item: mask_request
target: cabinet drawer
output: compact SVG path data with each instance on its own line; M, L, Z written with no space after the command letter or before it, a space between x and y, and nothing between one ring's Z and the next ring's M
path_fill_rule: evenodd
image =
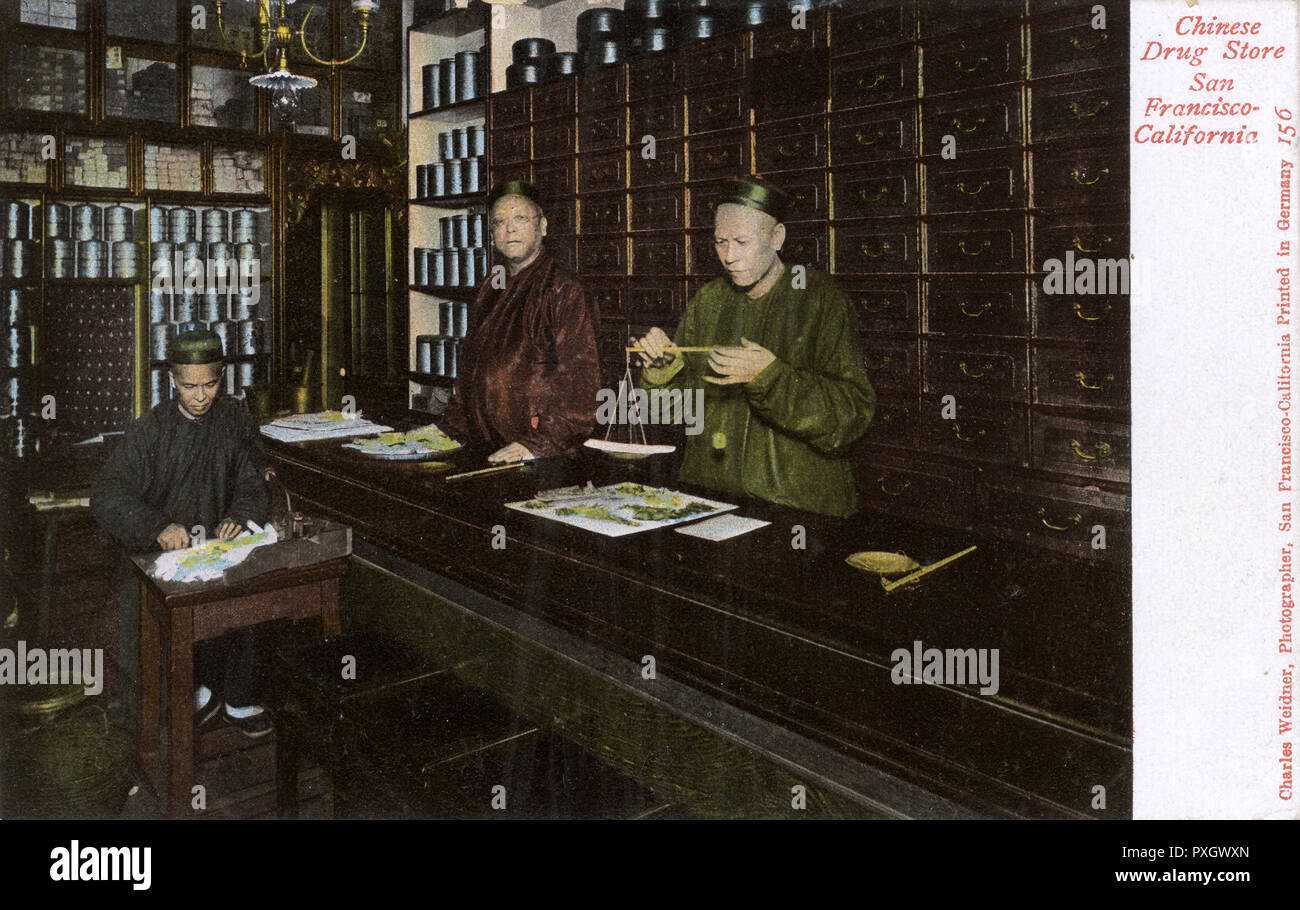
M677 325L685 311L686 300L684 283L679 280L649 281L642 279L630 282L627 289L627 308L630 319L662 327L670 336L675 333Z
M518 162L528 162L532 156L531 145L531 128L527 126L504 129L493 129L491 136L491 157L494 167Z
M579 177L580 192L584 193L623 188L625 179L625 165L627 153L620 149L616 151L607 152L583 157Z
M1073 73L1123 64L1128 57L1128 28L1126 4L1106 4L1105 29L1094 29L1091 8L1030 22L1029 43L1033 77Z
M941 394L927 394L922 397L919 431L922 444L928 448L949 455L991 463L1010 465L1027 465L1027 415L1024 405L993 403L980 403L959 399L956 419L943 419Z
M1059 416L1036 413L1032 417L1033 427L1032 466L1040 470L1124 483L1129 482L1131 467L1131 434L1128 424L1073 420Z
M561 235L571 235L576 233L575 229L576 221L575 214L576 202L573 197L558 199L548 199L544 210L548 228L548 234Z
M926 155L941 154L943 147L943 137L950 134L955 138L958 157L952 163L960 163L964 152L1019 146L1022 140L1022 109L1020 89L1013 87L982 92L976 97L966 97L925 103L922 108L923 149Z
M620 106L586 114L579 117L579 125L578 132L580 149L587 151L626 145L627 141L627 129L626 108Z
M750 149L748 132L736 131L689 142L689 176L692 181L716 178L733 177L750 173Z
M938 213L1016 209L1024 209L1027 201L1023 178L1023 164L1019 150L1008 152L962 156L955 161L934 161L926 166L927 212Z
M493 94L491 98L491 122L493 130L527 123L531 118L531 86L510 91Z
M1074 265L1074 281L1064 280L1062 287L1067 290L1072 287L1085 294L1096 293L1105 289L1114 289L1114 293L1128 292L1128 266L1120 266L1100 260L1127 261L1129 256L1129 228L1127 222L1111 221L1075 216L1050 216L1033 218L1031 225L1034 239L1035 269L1044 270L1046 260L1057 259L1065 266L1067 254L1072 254ZM1080 271L1081 260L1087 258L1099 267L1096 274L1086 275Z
M1026 336L1029 329L1028 286L1024 280L1000 279L957 278L953 279L932 279L927 282L926 313L926 331L933 333L965 335L997 335Z
M1035 337L1050 338L1089 342L1101 342L1127 344L1129 336L1129 298L1118 296L1064 295L1045 293L1040 279L1035 283L1033 303Z
M576 154L576 130L573 118L534 123L533 138L533 157L539 159Z
M900 2L860 9L857 5L850 5L834 10L831 23L832 53L836 56L846 55L870 48L899 43L912 39L916 36L916 12L913 0L902 0Z
M1128 201L1129 155L1127 145L1074 148L1063 151L1031 153L1033 181L1033 206L1040 208L1112 204L1121 205Z
M788 57L761 57L753 61L751 102L758 122L786 119L804 114L825 113L830 83L830 57L826 48L820 47Z
M749 121L747 100L740 84L733 82L695 91L687 95L687 119L688 133L695 134L725 129L732 129L747 126Z
M652 99L631 105L629 114L630 142L634 145L642 145L645 136L653 136L657 142L682 135L684 128L683 97L679 95Z
M1019 80L1022 76L1022 60L1019 29L989 34L982 32L973 36L933 42L923 49L923 76L927 94L970 89Z
M950 527L968 527L970 523L970 509L974 484L971 470L911 456L884 455L873 451L866 454L855 468L863 509ZM864 439L871 440L875 427L873 422Z
M1023 401L1028 391L1028 366L1025 342L982 342L971 339L954 340L927 338L922 341L926 392L941 396L948 394L956 395L960 402L967 397Z
M684 261L684 234L674 234L667 237L640 236L632 239L633 265L632 271L635 276L670 276L682 274Z
M630 183L633 187L680 182L684 177L684 158L683 145L681 141L657 142L653 159L644 157L641 149L633 147L630 157Z
M917 346L915 340L906 336L891 336L882 334L862 335L861 346L864 368L873 387L880 392L915 394L920 374L917 356Z
M590 238L584 237L579 240L578 251L578 271L583 274L626 274L626 251L624 238Z
M992 483L981 484L977 496L980 519L987 522L993 531L1008 538L1094 560L1126 559L1131 547L1128 497L1064 484L1038 483L1026 480L1014 486ZM1091 542L1099 537L1098 526L1104 529L1106 549L1095 549Z
M685 58L685 71L684 86L689 89L710 83L745 77L747 61L743 34L734 34L698 44L690 48Z
M882 446L903 447L910 446L914 441L917 419L916 399L903 397L886 397L877 399L874 415L864 440L873 445Z
M578 270L577 247L576 237L569 235L549 236L545 239L545 247L548 253L559 262L574 270Z
M533 182L546 199L573 195L576 191L575 171L576 159L567 157L567 159L535 163L532 168Z
M923 0L919 9L920 34L923 40L960 30L965 31L977 25L983 29L1009 27L1019 18L1023 10L1023 0L981 0L975 5L969 0Z
M578 90L579 110L584 112L622 103L627 99L627 73L623 66L613 66L599 69L580 76Z
M1119 350L1098 352L1074 348L1062 348L1036 345L1033 352L1035 380L1035 403L1047 405L1106 408L1125 411L1129 405L1129 362L1125 353Z
M584 195L581 200L581 226L583 234L596 233L623 233L626 229L625 195L621 192Z
M917 91L917 52L914 46L908 46L837 59L832 81L831 94L832 108L836 110L850 109L916 97Z
M575 112L576 80L568 77L533 88L533 120L538 121L555 119L571 115Z
M829 216L827 184L827 174L823 171L784 173L766 171L767 178L785 191L790 199L786 219L786 224L802 221L825 221Z
M786 237L779 256L786 265L810 267L825 271L829 270L829 246L824 225L812 223L786 225Z
M916 132L917 104L907 104L865 110L846 114L832 115L831 122L832 164L847 164L862 161L871 161L889 157L909 157L917 153Z
M719 193L726 184L723 179L704 183L692 183L687 187L688 191L689 227L712 230L714 226L714 211Z
M835 269L837 273L912 272L917 270L919 262L915 221L903 219L871 222L855 222L850 225L842 224L835 229Z
M681 91L683 74L683 57L679 52L655 55L631 62L627 68L628 98L633 101L653 96L677 93Z
M755 150L757 171L765 174L772 171L824 167L827 163L826 122L823 117L810 117L759 127L755 132Z
M1025 223L1023 218L991 216L977 219L950 217L939 217L927 225L928 272L959 272L1025 271Z
M835 216L837 220L864 217L879 217L901 215L919 215L920 209L917 193L917 169L915 164L908 162L880 164L872 167L835 170L833 179Z
M1078 141L1082 137L1112 133L1118 135L1127 129L1129 112L1128 87L1122 78L1090 76L1048 83L1032 83L1030 89L1032 117L1031 122L1031 141L1036 143L1060 140Z
M590 280L584 282L584 289L588 299L594 303L600 321L613 320L625 320L627 316L624 305L625 291L623 283L616 280Z
M846 295L855 314L859 329L865 332L889 331L914 332L917 327L917 288L915 280L859 280L840 281L841 288Z
M826 46L826 15L823 11L806 13L803 29L793 29L783 6L771 25L752 30L753 44L753 57L760 58L806 53Z
M679 190L661 190L663 191L636 192L631 195L630 226L631 231L652 230L680 230L685 226L683 193Z

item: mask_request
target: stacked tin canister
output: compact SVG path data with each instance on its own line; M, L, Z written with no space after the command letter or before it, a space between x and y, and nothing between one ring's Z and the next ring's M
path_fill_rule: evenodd
M425 112L455 104L484 97L487 93L486 68L482 65L486 59L486 48L478 50L457 52L454 56L443 58L438 62L422 66L422 101L420 112Z
M32 203L20 200L5 200L0 206L0 234L3 238L3 243L0 247L0 276L12 279L39 279L38 245L32 238Z
M416 166L416 198L427 199L486 191L486 169L485 165L486 143L485 128L481 125L471 125L437 133L439 160L433 163Z
M416 339L416 371L426 375L456 379L460 346L467 333L468 303L442 300L439 305L439 332L435 335L419 335Z
M255 210L212 208L200 210L182 207L155 210L150 226L150 285L149 297L151 381L151 400L154 405L173 395L165 364L168 344L179 332L207 326L220 337L226 358L225 393L236 396L264 379L265 357L271 347L263 315L269 313L269 299L263 301L262 274L261 216Z
M487 236L486 215L482 213L462 213L439 218L439 248L414 248L412 284L421 287L456 288L472 289L478 286L486 276L487 264Z

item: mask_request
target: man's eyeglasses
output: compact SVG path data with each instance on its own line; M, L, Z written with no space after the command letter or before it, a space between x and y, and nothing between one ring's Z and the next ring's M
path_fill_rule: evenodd
M492 231L499 231L507 227L513 228L517 230L522 230L529 224L539 219L539 215L526 216L522 215L517 215L507 219L492 219L490 223Z

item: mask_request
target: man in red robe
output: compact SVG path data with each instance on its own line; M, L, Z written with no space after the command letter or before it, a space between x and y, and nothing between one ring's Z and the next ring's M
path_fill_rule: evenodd
M460 349L456 397L437 423L451 437L474 444L488 443L497 448L487 459L496 464L561 454L572 450L593 432L600 374L595 332L598 314L575 274L543 251L547 222L535 187L512 180L499 186L489 197L490 224L495 248L505 261L505 275L495 271L486 277L470 310L470 330Z

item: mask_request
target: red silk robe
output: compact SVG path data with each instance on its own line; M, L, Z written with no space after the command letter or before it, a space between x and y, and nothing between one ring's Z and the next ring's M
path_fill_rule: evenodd
M490 277L480 288L469 314L470 330L460 349L456 396L437 424L453 438L473 444L487 442L498 448L517 441L541 458L572 450L593 433L600 372L595 333L598 314L574 273L542 251L530 266L508 279L505 289L493 288Z

